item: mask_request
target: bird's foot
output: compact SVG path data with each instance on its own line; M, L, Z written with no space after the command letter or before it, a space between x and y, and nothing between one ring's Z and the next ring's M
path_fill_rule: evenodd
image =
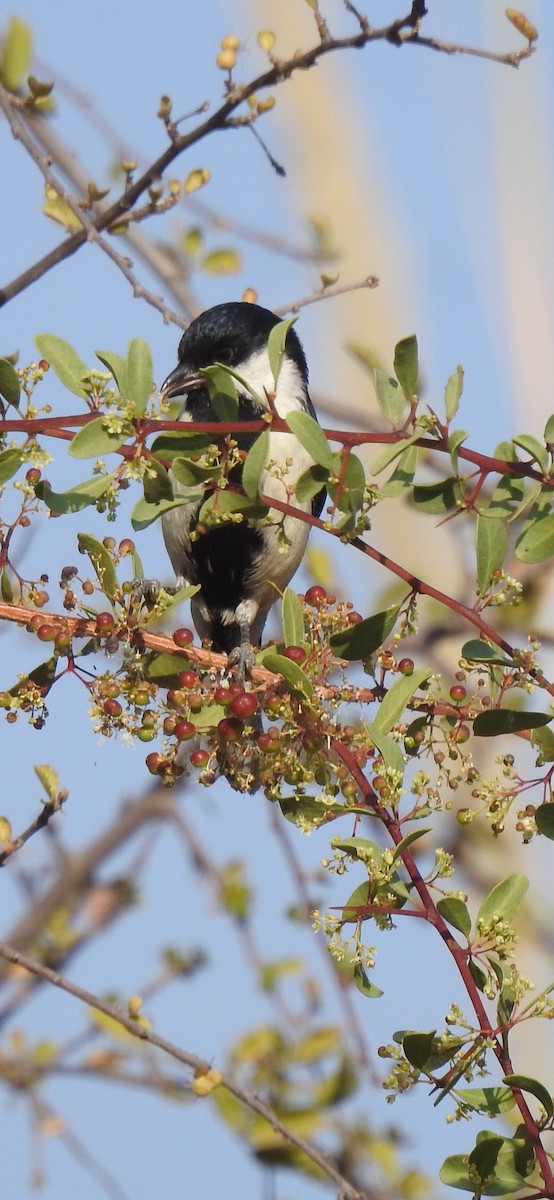
M240 680L251 677L253 668L255 661L255 654L254 649L249 641L243 642L229 653L228 658L228 667L230 671L236 668L236 677Z
M167 595L172 596L176 595L182 585L162 585L158 579L154 578L139 578L132 581L132 598L138 603L144 602L148 608L153 608L157 602L161 591L164 591Z

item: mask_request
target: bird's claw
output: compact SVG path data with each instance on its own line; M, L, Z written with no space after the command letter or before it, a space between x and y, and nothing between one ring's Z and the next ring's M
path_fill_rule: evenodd
M240 680L251 677L255 661L255 653L251 643L242 643L230 652L228 656L228 669L236 669L236 677Z

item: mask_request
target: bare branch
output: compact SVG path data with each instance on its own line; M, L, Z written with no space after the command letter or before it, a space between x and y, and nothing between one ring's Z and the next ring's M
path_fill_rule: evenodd
M43 808L33 822L21 834L4 845L4 849L0 853L0 868L32 837L40 830L46 827L53 816L61 810L63 804L67 798L67 792L63 791L54 800L44 804Z
M333 286L324 286L305 297L275 309L276 315L282 315L289 312L296 312L300 309L316 302L332 298L358 290L365 289L375 289L379 283L377 276L368 276L355 283Z

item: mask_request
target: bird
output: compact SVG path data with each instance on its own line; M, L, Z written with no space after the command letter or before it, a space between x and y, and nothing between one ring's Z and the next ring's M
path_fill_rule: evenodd
M191 615L198 635L211 643L213 650L227 653L229 668L235 667L239 679L250 675L268 613L295 573L304 556L310 528L308 523L270 507L265 517L198 527L199 510L211 492L207 481L203 497L167 511L162 518L163 536L178 586L196 585L198 589L191 602ZM178 346L178 363L160 388L163 399L183 399L179 417L183 422L218 422L202 370L217 363L231 368L237 377L238 422L258 420L271 408L284 420L292 412L304 412L317 419L308 389L308 368L302 345L293 327L288 330L276 388L270 363L267 338L281 319L269 310L252 302L223 302L204 311L189 324ZM314 464L310 456L292 432L270 431L267 463L261 479L260 492L319 517L326 498L324 487L312 499L298 500L293 491L301 475ZM248 451L258 434L238 429L235 438L239 449ZM240 484L241 467L232 470L229 482ZM181 484L173 477L174 492L177 498Z

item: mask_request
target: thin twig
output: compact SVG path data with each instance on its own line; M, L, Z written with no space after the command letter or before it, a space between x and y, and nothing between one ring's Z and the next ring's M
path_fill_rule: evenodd
M377 276L368 276L363 279L354 283L334 286L324 286L305 297L275 309L276 315L283 315L289 312L296 312L300 309L314 303L362 289L375 289L379 283Z
M18 836L4 844L4 848L0 853L0 868L32 837L40 830L46 827L53 816L60 811L63 804L67 797L67 792L61 791L55 800L45 803L35 820Z
M51 969L44 964L23 954L8 943L0 942L0 956L4 961L18 966L67 993L117 1022L131 1034L141 1040L151 1044L193 1071L198 1076L205 1075L211 1064L157 1034L151 1029L139 1023L124 1011L79 986L65 976ZM285 1125L272 1110L254 1093L245 1090L220 1073L221 1085L250 1109L260 1115L285 1141L294 1145L322 1170L329 1179L342 1189L345 1200L363 1200L362 1194L347 1181L319 1149L299 1136Z

